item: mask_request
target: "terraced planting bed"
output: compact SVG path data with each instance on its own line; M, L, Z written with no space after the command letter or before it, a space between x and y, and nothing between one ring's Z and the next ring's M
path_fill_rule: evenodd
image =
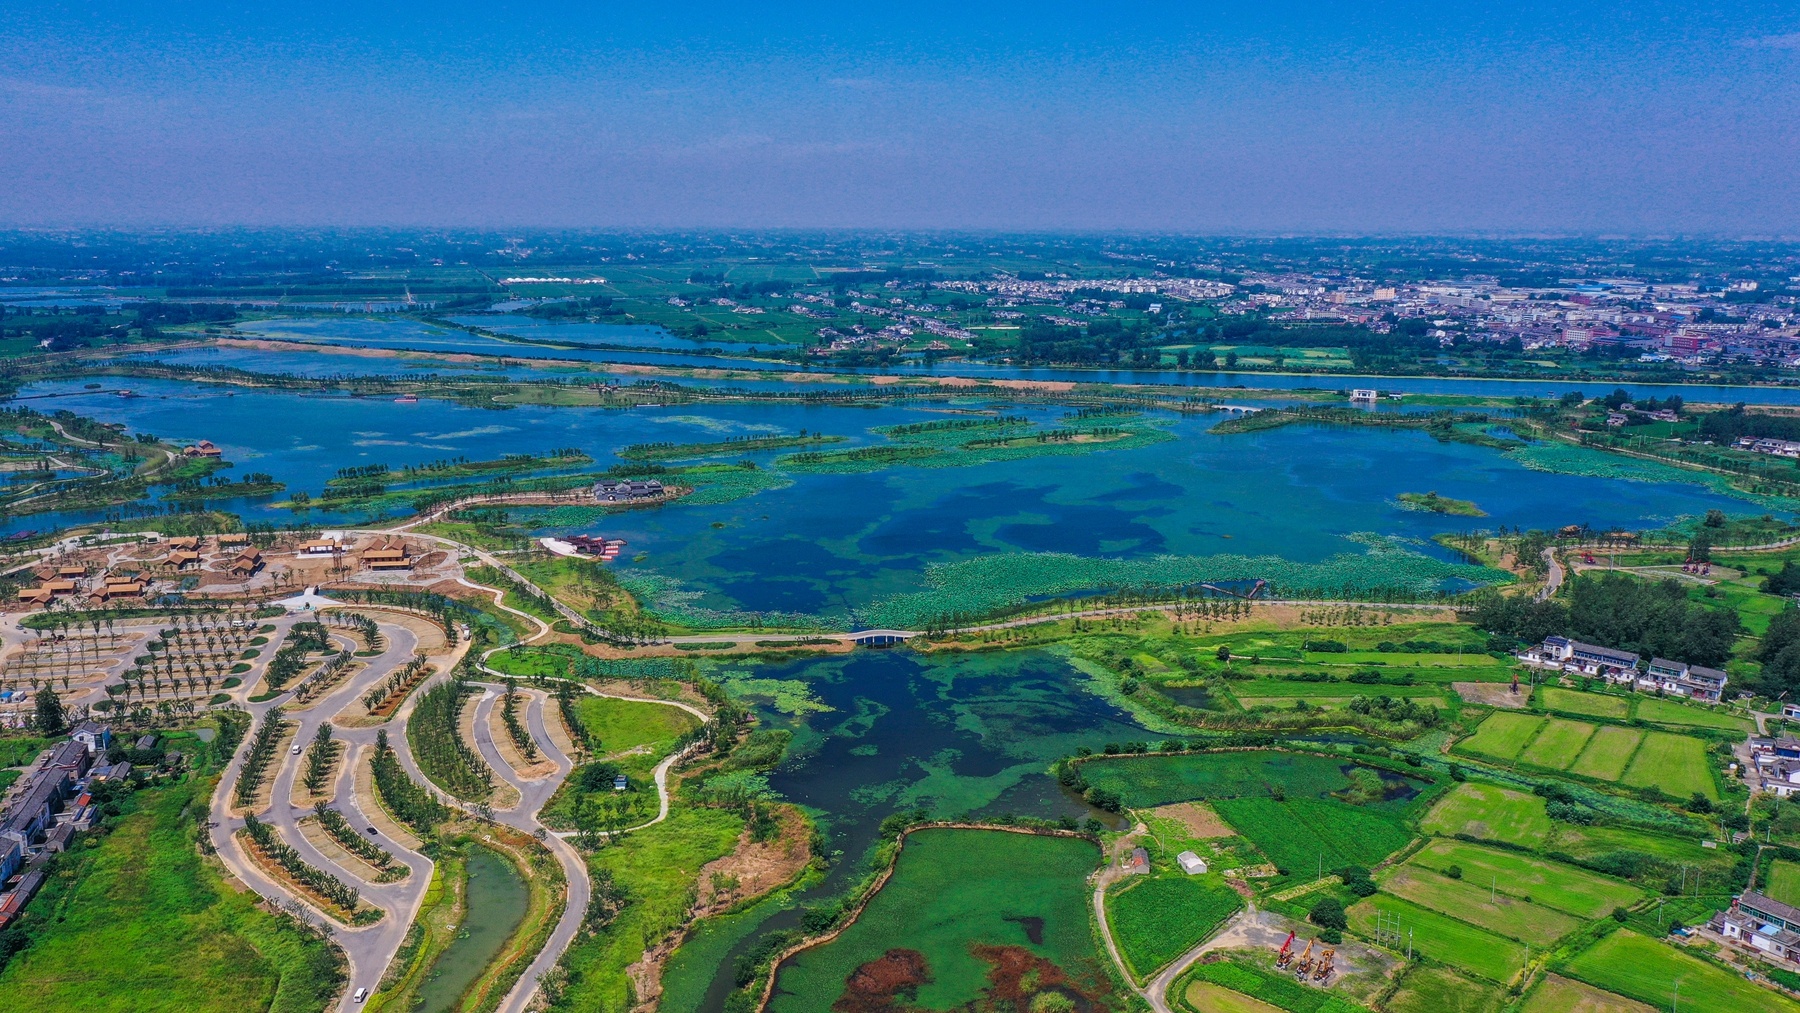
M1543 726L1545 719L1536 715L1496 712L1481 722L1473 735L1458 743L1457 748L1462 751L1509 761L1517 759Z
M831 941L798 954L782 964L770 1010L774 1013L812 1013L829 1009L870 1010L906 1007L944 1010L980 1002L1014 1001L1020 1009L1044 991L1080 992L1101 1009L1111 1008L1110 984L1097 960L1090 932L1086 878L1101 860L1096 847L1085 839L939 827L909 834L892 875L852 925Z
M1422 832L1450 836L1460 834L1491 839L1531 848L1539 848L1550 835L1552 828L1543 798L1493 785L1469 782L1459 784L1433 807L1420 824Z

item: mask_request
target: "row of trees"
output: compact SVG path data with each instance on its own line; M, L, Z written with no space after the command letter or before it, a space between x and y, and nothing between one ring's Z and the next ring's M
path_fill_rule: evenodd
M426 789L412 780L402 767L388 741L386 729L378 730L375 752L371 762L372 780L381 802L394 817L421 836L429 836L436 826L449 818L452 812Z
M408 735L415 759L422 773L451 794L469 801L483 801L493 792L493 773L486 763L463 739L459 732L459 717L466 698L476 690L458 677L434 686L419 697L408 724Z
M280 839L273 828L252 816L246 816L244 830L261 852L279 865L298 883L346 912L354 912L359 902L359 892L334 876L306 863L295 849Z
M315 815L319 823L333 839L346 849L379 870L387 870L395 864L394 856L385 849L357 832L337 810L322 804L315 809Z
M502 706L502 717L510 737L527 762L536 761L538 754L538 748L535 740L520 720L517 713L517 706L519 699L516 680L508 679L506 683L507 687Z
M276 755L276 750L288 723L283 720L281 709L277 707L267 713L258 727L234 790L234 803L241 808L252 803Z

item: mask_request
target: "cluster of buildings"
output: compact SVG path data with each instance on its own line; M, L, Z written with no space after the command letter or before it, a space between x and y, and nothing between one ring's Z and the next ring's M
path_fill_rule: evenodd
M641 502L662 499L665 494L665 486L657 479L637 479L625 480L607 479L596 483L592 490L596 501L603 503L618 503Z
M16 596L18 601L29 606L46 607L59 597L87 594L95 605L102 605L123 598L140 598L149 591L150 582L139 574L111 573L89 579L87 568L79 565L47 565L32 571L38 581L36 585L20 589Z
M413 546L401 539L383 536L364 546L357 552L357 561L362 568L377 571L400 571L411 570L421 553ZM342 538L327 536L302 542L296 549L296 555L303 559L329 558L340 561L349 551Z
M130 764L105 764L105 754L111 743L111 732L106 726L86 721L74 730L70 738L54 747L16 784L0 814L0 929L14 921L41 886L48 871L43 866L51 855L66 850L74 834L93 825L99 819L90 788L97 782L128 777Z
M1581 642L1560 636L1552 636L1518 654L1517 659L1532 667L1597 678L1645 692L1656 692L1711 703L1720 702L1728 677L1724 671L1662 658L1651 658L1646 665L1638 654Z

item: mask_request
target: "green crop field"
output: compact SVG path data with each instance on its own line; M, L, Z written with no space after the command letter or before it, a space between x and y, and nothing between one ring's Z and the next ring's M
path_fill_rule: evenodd
M1362 1013L1363 1009L1328 991L1295 982L1291 976L1257 964L1241 961L1199 964L1177 981L1170 994L1181 996L1186 1006L1197 1013L1260 1013L1272 1009L1300 1013Z
M1373 939L1377 926L1377 911L1387 915L1391 924L1396 916L1403 943L1409 933L1415 951L1470 973L1496 981L1507 981L1523 964L1527 951L1523 945L1402 899L1378 894L1355 904L1349 909L1350 925L1361 935Z
M666 705L591 696L583 696L576 701L575 709L589 734L595 755L605 756L660 742L671 742L699 725L698 719L679 708Z
M1268 798L1219 799L1213 803L1215 810L1239 833L1253 842L1278 868L1304 879L1346 865L1373 866L1413 840L1400 811L1383 806L1357 806L1334 799L1290 799L1284 802Z
M1547 720L1537 716L1496 711L1483 721L1473 735L1459 743L1457 749L1506 760L1516 759Z
M1717 784L1711 770L1712 762L1706 754L1704 744L1698 739L1666 732L1651 732L1646 737L1622 779L1623 783L1640 787L1653 785L1678 798L1698 792L1715 801L1719 799Z
M1146 808L1182 801L1253 796L1267 797L1278 786L1291 798L1319 797L1350 787L1351 781L1341 768L1344 760L1278 751L1257 751L1107 759L1082 764L1081 773L1090 784L1118 792L1129 807Z
M1503 936L1544 947L1578 928L1581 921L1550 908L1530 903L1487 886L1449 878L1429 869L1408 864L1391 869L1381 880L1382 889L1388 893Z
M1582 692L1552 687L1545 687L1539 690L1539 700L1545 708L1554 711L1584 715L1620 719L1629 718L1632 701L1628 697Z
M1347 699L1378 694L1396 697L1416 698L1441 696L1444 690L1441 683L1420 683L1412 685L1370 685L1347 682L1306 682L1265 678L1230 683L1231 694L1238 697L1294 699L1335 698Z
M1527 999L1520 1013L1655 1013L1652 1008L1636 1001L1591 987L1580 982L1549 974Z
M1776 860L1771 865L1766 878L1760 889L1764 895L1790 905L1800 905L1800 863L1781 860Z
M1551 831L1544 798L1486 784L1466 782L1457 785L1421 821L1422 832L1449 836L1463 834L1534 848L1541 847Z
M1447 968L1415 966L1402 979L1399 989L1384 1004L1388 1013L1499 1013L1507 1005L1504 991L1492 983L1467 977Z
M1242 900L1236 892L1220 882L1211 882L1217 875L1197 877L1176 875L1153 878L1137 877L1107 897L1108 919L1117 941L1132 970L1144 980L1205 938L1218 924L1242 907Z
M1748 718L1732 714L1726 711L1672 700L1646 696L1638 702L1637 717L1651 722L1711 728L1747 733L1754 728L1754 722Z
M1514 662L1495 658L1489 654L1473 651L1462 653L1409 653L1365 651L1353 651L1342 653L1307 653L1305 657L1308 662L1342 665L1357 665L1378 664L1388 668L1407 669L1411 668L1458 669L1455 678L1460 680L1472 677L1466 670L1490 668L1510 668Z
M1628 906L1643 896L1640 890L1624 882L1558 862L1454 840L1438 840L1430 843L1409 859L1409 863L1440 871L1456 865L1463 870L1465 882L1478 886L1493 885L1500 893L1529 898L1533 903L1584 918L1599 918L1619 906Z
M222 870L193 847L213 780L193 777L180 785L137 793L129 804L137 810L119 820L112 832L68 853L20 923L33 941L0 972L0 1010L79 1010L113 1013L164 1011L186 1013L299 1013L326 1008L338 986L338 965L324 943L260 909L257 896L228 886Z
M1604 780L1615 781L1622 777L1628 764L1644 739L1645 732L1639 729L1608 725L1600 727L1576 761L1566 769L1572 773Z
M829 944L803 952L781 966L772 1010L776 1013L810 1013L831 1008L845 993L846 982L857 969L899 947L921 955L925 980L905 1004L930 1009L952 1009L979 1001L995 966L975 950L982 945L1016 948L1052 963L1077 982L1104 977L1093 951L1086 879L1100 861L1099 851L1087 840L982 830L930 829L909 835L893 875L850 927Z
M1662 1009L1670 1008L1679 982L1681 1008L1702 1011L1716 1010L1737 1013L1794 1013L1796 1002L1668 945L1650 939L1627 930L1616 931L1568 962L1562 972L1605 990L1624 995Z
M1554 769L1563 769L1574 763L1596 729L1592 724L1561 718L1549 718L1533 742L1518 756L1520 761Z
M1720 849L1704 849L1696 839L1653 833L1632 828L1587 826L1557 824L1547 848L1585 859L1613 852L1642 852L1671 862L1695 865L1734 865L1737 859L1736 854Z

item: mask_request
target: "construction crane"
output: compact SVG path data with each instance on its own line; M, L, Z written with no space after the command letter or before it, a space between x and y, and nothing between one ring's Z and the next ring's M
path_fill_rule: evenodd
M1285 968L1292 962L1294 954L1291 947L1296 937L1295 931L1291 931L1277 953L1276 962L1276 968Z
M1314 982L1326 983L1334 972L1333 962L1336 949L1328 948L1320 955L1317 966L1313 974Z
M1300 955L1294 969L1297 979L1304 980L1312 969L1313 961L1311 954L1315 940L1309 940L1304 951Z

